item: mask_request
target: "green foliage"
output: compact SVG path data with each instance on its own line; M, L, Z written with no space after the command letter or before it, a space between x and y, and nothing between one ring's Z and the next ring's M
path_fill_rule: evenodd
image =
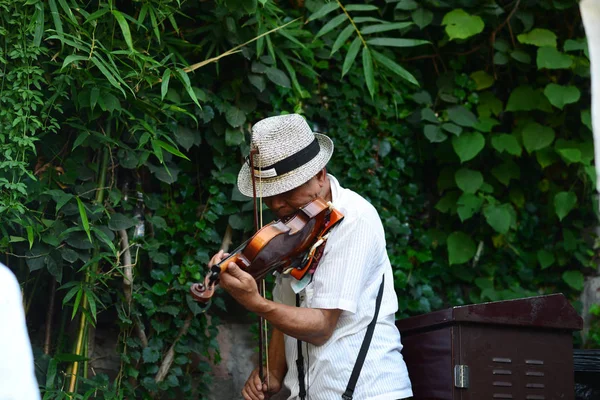
M329 168L342 184L362 194L377 207L384 224L400 307L399 316L422 313L447 306L560 291L575 299L592 264L593 251L583 234L595 225L591 196L595 183L588 92L590 63L575 1L548 4L459 2L454 9L443 2L392 1L349 4L311 0L293 6L266 1L154 2L0 0L0 232L0 248L21 278L30 306L28 320L42 327L55 280L60 314L53 322L50 354L38 356L45 399L66 398L74 361L81 364L74 397L81 398L100 392L107 398L201 398L209 383L207 362L220 360L215 337L219 318L206 319L206 310L188 296L190 284L203 278L205 265L231 231L234 244L242 241L252 231L251 203L234 188L239 165L247 154L251 123L263 117L288 112L304 113L316 130L332 136L336 149ZM121 368L115 381L103 375L85 378L89 353L74 351L81 314L98 331L117 322ZM218 294L215 306L225 308ZM171 353L173 364L164 364Z

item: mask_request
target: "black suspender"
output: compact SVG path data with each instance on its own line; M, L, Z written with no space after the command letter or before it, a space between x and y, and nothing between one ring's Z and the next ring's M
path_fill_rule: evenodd
M369 347L377 320L383 294L385 275L383 275L376 301L376 304L374 316L368 327L356 361L347 386L346 390L342 396L343 400L353 400L353 393Z
M373 334L377 320L382 299L385 279L385 275L383 275L377 296L375 310L373 318L369 324L362 343L346 389L342 397L343 400L352 400L354 389L364 363ZM305 382L304 379L305 374L304 367L304 361L302 353L302 341L297 339L297 346L298 356L296 363L298 371L299 387L299 397L301 400L305 400L306 396ZM300 307L300 298L299 294L296 294L296 306Z

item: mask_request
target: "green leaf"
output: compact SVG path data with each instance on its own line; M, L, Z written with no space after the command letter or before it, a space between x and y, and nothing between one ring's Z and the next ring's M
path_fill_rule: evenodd
M320 9L315 12L307 19L307 23L314 20L321 18L333 11L339 8L339 4L335 1L334 1L327 3L320 8Z
M578 88L574 86L564 86L553 83L549 83L544 90L544 93L552 105L562 110L566 104L576 103L580 98L580 92Z
M544 168L560 160L559 159L554 149L550 147L546 147L546 148L539 150L535 152L536 158L539 164Z
M31 250L34 240L34 236L33 227L31 226L26 226L26 230L29 244L29 249Z
M521 50L515 50L510 53L511 57L516 60L522 63L526 64L530 64L531 62L531 56L527 53Z
M191 83L188 75L183 69L177 68L176 67L176 71L179 79L183 84L186 91L192 100L198 107L198 108L202 108L200 105L197 97L196 94L191 86Z
M587 110L582 110L580 116L581 114L581 121L589 130L593 130L592 122L591 118L591 114L590 109L585 109Z
M346 11L375 11L379 9L378 7L374 5L360 4L352 4L345 6Z
M499 153L506 152L511 155L519 157L522 152L521 146L518 141L513 135L504 134L493 135L491 141L492 145Z
M153 144L155 143L163 149L172 154L179 157L184 159L190 161L190 159L173 146L163 141L159 140L152 140Z
M434 125L428 124L424 126L424 134L430 142L435 143L439 143L444 141L447 139L447 135L442 132L440 127L437 125Z
M246 115L243 111L238 108L234 106L231 106L227 108L225 115L227 121L232 127L237 128L243 125L246 121Z
M408 22L401 22L399 23L387 23L368 26L360 29L361 34L366 35L374 33L386 32L387 31L404 29L413 25L412 23Z
M226 130L225 141L228 146L236 146L236 147L240 145L244 142L244 135L241 129L233 129L227 128Z
M578 291L582 291L584 286L584 278L583 274L579 271L565 271L562 276L562 278L569 286Z
M499 165L492 168L492 175L505 186L509 185L511 179L520 179L520 171L518 165L511 160L508 160L503 163Z
M552 128L533 122L535 123L528 123L523 129L522 136L523 134L523 144L526 150L530 153L542 149L551 145L555 138L555 134Z
M477 107L477 111L480 117L489 117L493 115L498 116L503 110L503 103L496 97L491 92L487 91L480 94L479 99L479 103Z
M414 0L400 0L397 5L395 9L406 10L413 10L417 8L418 7L418 3Z
M445 123L441 125L441 127L442 129L451 133L455 135L455 136L459 136L462 133L463 129L463 128L459 126L452 123Z
M371 55L369 50L367 47L363 47L362 53L362 57L365 80L372 99L375 93L375 83L374 78L373 65Z
M360 37L356 37L350 46L345 58L342 69L342 77L349 71L353 64L355 60L361 45Z
M471 237L464 233L459 231L456 231L449 235L447 239L447 246L449 257L449 265L466 263L468 261L475 255L476 250L476 246Z
M348 39L355 31L354 27L352 24L348 24L341 32L338 36L332 47L332 51L331 52L330 57L342 47Z
M113 86L120 90L123 94L125 97L125 92L121 84L103 63L94 56L93 55L90 59L92 62L101 72Z
M476 86L476 90L482 90L491 87L494 83L494 79L491 75L486 72L482 70L474 72L469 76L475 81Z
M519 42L524 44L528 44L540 47L557 47L557 36L551 31L544 29L537 28L530 31L530 32L518 35L517 38Z
M461 126L470 127L474 126L477 122L477 117L469 110L462 106L457 105L457 106L450 107L447 111L449 119L453 122Z
M111 12L117 21L121 29L123 36L128 47L130 51L134 51L132 39L129 27L127 22L124 17L122 13L118 11L113 9Z
M287 88L291 88L291 82L289 78L285 73L285 72L279 69L272 67L268 67L266 70L266 74L269 79L274 83L280 86Z
M32 18L34 21L35 25L33 43L33 47L40 47L44 31L44 5L41 1L34 6L36 10Z
M148 346L144 348L142 353L143 357L144 363L154 363L158 361L160 357L160 353L159 350L153 347Z
M553 254L546 250L541 249L537 253L537 258L540 264L542 269L545 269L549 267L555 262L555 258Z
M328 33L347 20L347 15L343 13L333 18L324 25L317 33L315 37L316 38L318 38Z
M575 193L571 192L567 192L563 191L556 194L554 198L554 203L555 211L560 221L562 221L569 213L575 206L577 203L577 197Z
M478 132L466 132L461 134L461 136L452 138L452 144L454 149L456 153L459 157L462 163L463 163L472 159L483 149L485 144L485 140L482 134Z
M562 53L553 47L542 47L538 49L536 62L538 69L565 69L570 67L573 63L573 59L568 55Z
M67 66L76 61L86 61L90 58L89 57L76 55L70 55L66 57L65 58L61 67L61 70L64 70Z
M530 85L522 85L513 90L512 91L507 104L506 111L524 111L539 110L551 112L552 108L546 97L538 90L533 89Z
M448 12L444 17L441 24L446 26L446 32L451 40L456 39L466 39L483 31L484 27L484 22L480 17L471 15L461 9L455 9L455 10Z
M132 219L120 213L116 213L112 214L110 219L108 222L108 228L114 231L125 230L130 228L134 226L136 222Z
M260 75L252 74L248 74L248 78L251 84L259 90L259 92L263 92L264 91L266 87L266 83L264 77Z
M387 57L381 53L371 50L374 59L379 63L400 77L413 84L419 87L419 84L415 77L401 66L394 61Z
M503 234L507 233L510 227L511 221L511 214L509 210L511 206L507 204L497 206L499 205L490 205L484 208L483 213L485 217L487 222L493 229L499 233Z
M80 216L83 227L87 235L90 242L91 243L93 243L91 238L89 222L87 216L87 215L84 204L83 203L79 197L76 197L77 202Z
M166 69L163 74L162 76L161 87L161 100L163 100L167 93L169 85L169 83L171 75L171 71L170 69Z
M418 8L411 13L412 18L415 23L421 30L430 24L433 20L433 13L429 10L422 8Z
M425 40L415 39L393 38L385 37L380 38L376 38L367 40L367 44L375 46L400 47L404 48L405 47L413 47L426 44L430 44L430 42Z
M61 19L60 18L55 0L48 0L49 6L51 13L52 18L54 23L55 29L58 34L62 36L63 32L63 28Z
M572 163L578 163L582 161L582 155L581 150L573 148L565 148L561 149L556 149L556 151L561 157L565 162L568 165Z
M457 201L457 212L462 222L472 217L475 213L479 211L483 203L483 199L482 198L470 193L463 193Z
M477 171L465 168L460 168L455 174L455 181L457 185L463 192L468 193L474 194L480 188L484 181L483 176L479 171Z

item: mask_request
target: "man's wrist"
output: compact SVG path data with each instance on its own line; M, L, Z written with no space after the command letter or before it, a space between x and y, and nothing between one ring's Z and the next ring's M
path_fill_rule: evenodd
M255 301L253 301L248 305L247 309L250 311L262 316L268 312L270 308L269 301L261 296L257 294Z

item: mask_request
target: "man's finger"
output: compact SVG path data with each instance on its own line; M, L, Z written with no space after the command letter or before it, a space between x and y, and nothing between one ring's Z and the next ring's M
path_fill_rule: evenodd
M227 267L227 272L232 276L240 280L243 278L246 273L239 268L234 262L230 262Z

